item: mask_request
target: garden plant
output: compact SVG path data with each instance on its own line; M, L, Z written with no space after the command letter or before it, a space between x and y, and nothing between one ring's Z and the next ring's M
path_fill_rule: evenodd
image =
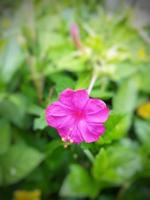
M65 0L61 1L47 0L2 1L0 8L1 12L0 22L1 26L0 53L0 200L74 200L78 199L101 200L150 200L150 194L150 75L150 25L144 21L140 22L136 19L134 6L121 1L114 10L104 1L91 0L83 1Z

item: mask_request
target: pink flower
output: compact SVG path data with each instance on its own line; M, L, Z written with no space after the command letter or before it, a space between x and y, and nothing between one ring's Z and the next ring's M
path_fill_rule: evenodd
M105 129L105 128L103 124L107 119L109 114L109 110L105 103L101 100L89 98L87 91L82 89L74 91L71 89L66 89L61 93L58 101L53 103L47 107L46 112L46 120L49 126L56 128L59 134L63 141L67 142L76 143L86 142L88 143L93 142L98 140L100 136L104 133Z

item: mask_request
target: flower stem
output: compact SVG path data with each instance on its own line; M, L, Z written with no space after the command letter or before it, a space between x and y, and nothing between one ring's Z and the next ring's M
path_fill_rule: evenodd
M147 33L147 32L142 29L144 28L138 28L139 33L142 38L146 43L150 44L150 38Z
M132 183L126 182L120 189L117 195L116 200L121 200L124 194L131 184Z
M91 92L93 88L97 78L97 75L94 71L92 78L90 82L90 84L88 88L88 94L90 95Z
M93 164L94 161L94 157L91 152L87 149L85 149L83 150L86 155Z

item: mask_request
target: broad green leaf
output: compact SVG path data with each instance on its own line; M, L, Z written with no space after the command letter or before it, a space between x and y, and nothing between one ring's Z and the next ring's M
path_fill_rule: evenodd
M143 144L147 144L147 147L149 147L150 143L150 125L149 121L139 120L141 119L136 119L135 123L135 127L136 133L139 139Z
M0 116L2 116L2 117L16 125L16 126L23 127L25 122L26 122L26 112L27 106L26 97L25 99L24 95L18 94L11 94L13 95L8 95L8 97L4 99L0 102Z
M149 62L145 65L146 64L142 64L141 69L137 75L136 79L137 77L138 86L140 90L148 93L150 92L150 86L149 88L150 82L150 77L149 79L150 69Z
M135 79L131 80L128 79L128 80L122 82L119 87L117 92L115 96L114 94L113 105L113 107L114 111L120 113L118 112L123 113L132 113L136 105L137 95L137 86L135 81L133 80Z
M125 62L117 63L119 64L115 65L115 73L113 75L114 80L118 80L120 81L126 78L130 78L131 77L136 73L138 69L136 65L135 67L131 62L127 61L123 61Z
M91 96L94 98L108 99L112 98L113 97L113 93L109 91L103 91L99 89L93 89L92 93L91 91Z
M140 177L146 178L150 178L150 162L149 155L145 156L147 155L143 155L144 153L144 151L141 155L142 157L143 169L140 174Z
M149 145L150 147L150 123L147 121L142 120L138 119L136 119L135 124L135 130L137 135L139 139L142 144L141 145L141 149L140 147L142 159L143 169L141 173L141 176L144 177L150 177L150 161L149 157L150 151Z
M40 129L41 130L43 130L47 125L45 117L45 112L43 109L42 112L41 112L39 117L34 119L34 128L33 126L34 130Z
M53 141L52 141L49 143L48 144L46 147L46 154L47 156L51 156L54 150L55 151L58 147L63 146L63 144L61 140L55 140Z
M70 173L68 175L65 179L62 186L60 191L60 195L66 197L81 197L79 198L88 197L94 197L97 193L99 189L99 187L92 179L89 175L87 171L82 167L78 165L71 165Z
M108 152L104 149L102 148L98 154L96 155L93 168L93 174L96 179L100 179L101 175L102 177L103 175L106 171L107 168L108 170L109 164L109 157Z
M140 174L140 176L145 178L147 178L145 177L150 178L150 164L149 153L149 151L147 155L147 152L144 151L145 149L146 148L142 149L141 153L142 159L143 169Z
M78 59L77 59L71 55L67 56L65 55L61 56L59 52L59 55L55 58L53 62L55 63L52 65L47 65L47 68L45 70L45 74L48 75L52 74L53 73L65 71L74 72L80 72L84 71L87 66L86 65L87 58L83 57L81 57ZM60 49L56 50L59 51L59 50ZM68 52L67 53L68 55Z
M55 74L51 76L52 81L54 82L56 86L56 90L57 94L58 94L67 88L71 88L74 89L74 84L75 84L74 80L70 77L64 74Z
M79 77L76 83L75 89L81 89L82 88L87 89L89 85L91 77L91 74L89 73L81 73L79 76Z
M93 174L96 180L109 184L114 185L119 185L124 183L125 182L130 180L136 173L140 171L142 166L141 163L141 159L138 147L136 143L132 142L129 140L122 140L120 143L110 146L106 149L100 150L100 151L96 157L96 158L93 165Z
M114 96L113 101L113 111L116 113L122 114L126 114L126 120L125 125L126 123L126 129L128 130L131 124L131 118L133 114L133 112L136 106L137 100L137 85L134 79L133 77L133 79L129 79L125 81L122 82L119 87L117 92Z
M11 138L10 126L8 122L3 120L1 120L0 123L0 155L4 153L8 150L10 144Z
M10 81L13 75L19 67L23 59L23 55L17 42L15 39L11 39L13 40L10 40L6 46L6 47L2 55L2 57L0 63L0 76L3 81L7 83Z
M43 112L43 108L37 105L33 104L28 108L29 115L30 114L40 116L41 112Z
M26 177L34 168L36 168L43 159L44 158L43 154L38 151L37 150L27 146L23 145L19 145L15 144L17 145L12 145L6 153L0 156L0 164L1 162L0 173L2 178L1 179L0 185L7 185L15 183Z
M125 120L125 115L117 114L111 114L108 120L105 124L106 131L105 132L100 138L98 142L101 144L108 144L112 142L113 141L117 140L121 138L125 135L125 124L124 126Z

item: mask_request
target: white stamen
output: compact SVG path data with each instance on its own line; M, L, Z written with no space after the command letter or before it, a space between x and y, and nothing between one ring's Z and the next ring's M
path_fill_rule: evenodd
M69 141L71 139L69 135L67 138Z
M73 143L73 139L70 139L70 143Z
M67 148L68 146L68 144L64 144L64 148Z

